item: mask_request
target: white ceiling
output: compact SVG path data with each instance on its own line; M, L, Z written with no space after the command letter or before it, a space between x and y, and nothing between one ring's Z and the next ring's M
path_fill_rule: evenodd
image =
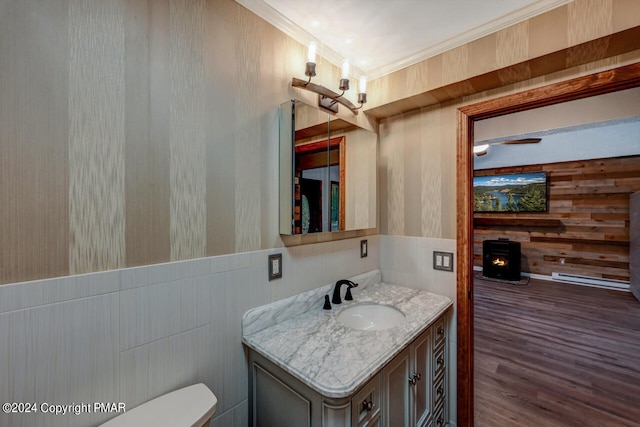
M573 0L235 0L304 45L313 40L319 45L318 55L339 66L346 57L355 68L353 76L363 73L372 79L410 65L567 3Z

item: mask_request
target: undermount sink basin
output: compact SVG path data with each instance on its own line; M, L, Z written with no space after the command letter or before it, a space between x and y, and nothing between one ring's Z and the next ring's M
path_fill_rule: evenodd
M346 308L339 313L337 317L337 321L348 327L359 330L385 330L397 326L405 321L405 314L399 310L391 306L372 303L374 304L359 304Z

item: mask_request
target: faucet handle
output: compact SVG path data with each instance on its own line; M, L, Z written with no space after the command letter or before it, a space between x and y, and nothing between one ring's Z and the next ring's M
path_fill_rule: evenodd
M350 288L359 286L357 284L349 280L345 279L342 279L337 281L334 288L333 295L331 302L334 304L341 304L342 301L340 295L340 289L342 285L347 285L348 288L345 296L345 300L354 300L349 290Z
M344 299L345 300L352 301L353 299L351 292L351 287L350 285L347 289Z
M351 288L357 287L358 285L357 283L350 281L348 281L348 285L344 300L345 299L346 300L352 301L353 299L351 292Z
M330 295L325 295L324 303L323 308L325 310L330 310L332 308L330 303L329 296Z

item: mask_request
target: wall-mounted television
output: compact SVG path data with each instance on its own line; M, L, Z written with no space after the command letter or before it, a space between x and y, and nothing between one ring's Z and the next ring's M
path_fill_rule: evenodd
M483 213L543 212L548 212L548 185L546 172L534 172L530 173L501 174L488 176L474 176L474 212Z

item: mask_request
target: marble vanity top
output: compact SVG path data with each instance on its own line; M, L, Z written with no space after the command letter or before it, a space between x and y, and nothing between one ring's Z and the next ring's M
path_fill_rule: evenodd
M380 272L376 271L349 278L360 285L352 290L354 300L333 306L331 310L322 310L324 296L333 292L333 283L326 286L250 310L243 317L243 343L326 397L339 398L350 396L452 305L451 299L441 295L382 282ZM366 331L347 328L335 319L344 308L363 302L372 302L394 306L406 315L406 322L390 329L377 331Z

